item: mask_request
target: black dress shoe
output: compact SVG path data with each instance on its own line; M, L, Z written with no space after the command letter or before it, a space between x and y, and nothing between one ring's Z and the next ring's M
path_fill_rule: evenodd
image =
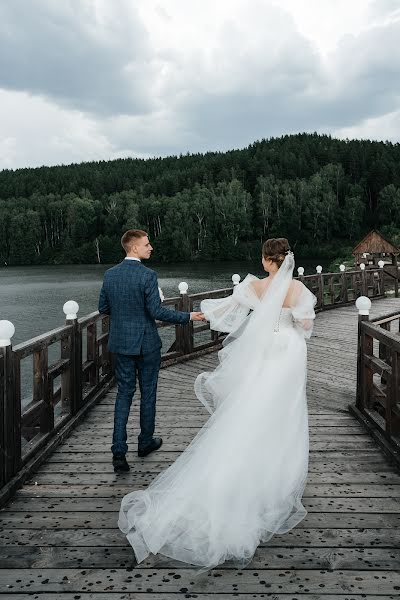
M126 472L130 470L129 464L127 463L126 458L124 454L114 454L112 463L113 461L114 472Z
M162 438L154 437L151 443L151 444L143 448L138 448L138 453L139 457L144 457L151 453L152 452L157 450L161 447L163 442Z

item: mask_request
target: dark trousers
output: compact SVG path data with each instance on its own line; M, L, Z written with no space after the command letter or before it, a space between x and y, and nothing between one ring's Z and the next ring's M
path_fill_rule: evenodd
M132 401L136 388L136 373L137 373L141 395L140 412L140 433L138 437L138 448L144 448L150 444L153 437L155 425L156 397L158 377L161 358L160 349L155 352L138 356L115 354L115 373L118 389L115 406L113 441L111 449L114 454L126 454L128 448L127 443L127 424Z

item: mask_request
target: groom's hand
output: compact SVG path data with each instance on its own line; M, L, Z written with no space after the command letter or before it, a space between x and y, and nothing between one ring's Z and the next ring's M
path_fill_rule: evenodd
M204 321L206 320L204 314L201 312L191 312L190 315L190 320L193 321Z

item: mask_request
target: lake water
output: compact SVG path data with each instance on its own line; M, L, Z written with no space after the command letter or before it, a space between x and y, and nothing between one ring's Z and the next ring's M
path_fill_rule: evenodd
M0 269L0 319L12 321L16 329L13 339L13 346L64 324L63 304L68 300L76 300L80 306L79 318L96 310L104 272L111 265L64 265L62 266L43 266L9 267ZM231 275L237 273L243 278L250 272L257 276L263 276L261 263L241 262L215 262L164 264L158 265L150 260L145 263L157 272L160 286L165 297L179 296L178 286L181 281L186 281L189 286L189 292L193 293L228 287L232 286ZM326 269L327 261L306 259L297 261L297 266L304 266L306 274L315 272L315 265L320 264Z

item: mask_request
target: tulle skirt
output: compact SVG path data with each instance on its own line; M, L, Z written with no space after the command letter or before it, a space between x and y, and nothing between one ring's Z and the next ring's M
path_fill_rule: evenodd
M129 493L122 500L118 524L132 546L139 563L151 553L163 555L198 567L211 568L230 559L242 567L251 560L260 542L266 542L275 534L283 534L297 525L307 514L301 501L307 477L309 440L306 395L306 345L303 337L291 327L276 335L276 345L257 353L249 363L244 355L240 373L226 381L227 368L217 368L214 372L200 375L195 383L196 394L212 414L190 445L171 466L154 479L146 490ZM230 359L229 345L222 352L222 365Z

